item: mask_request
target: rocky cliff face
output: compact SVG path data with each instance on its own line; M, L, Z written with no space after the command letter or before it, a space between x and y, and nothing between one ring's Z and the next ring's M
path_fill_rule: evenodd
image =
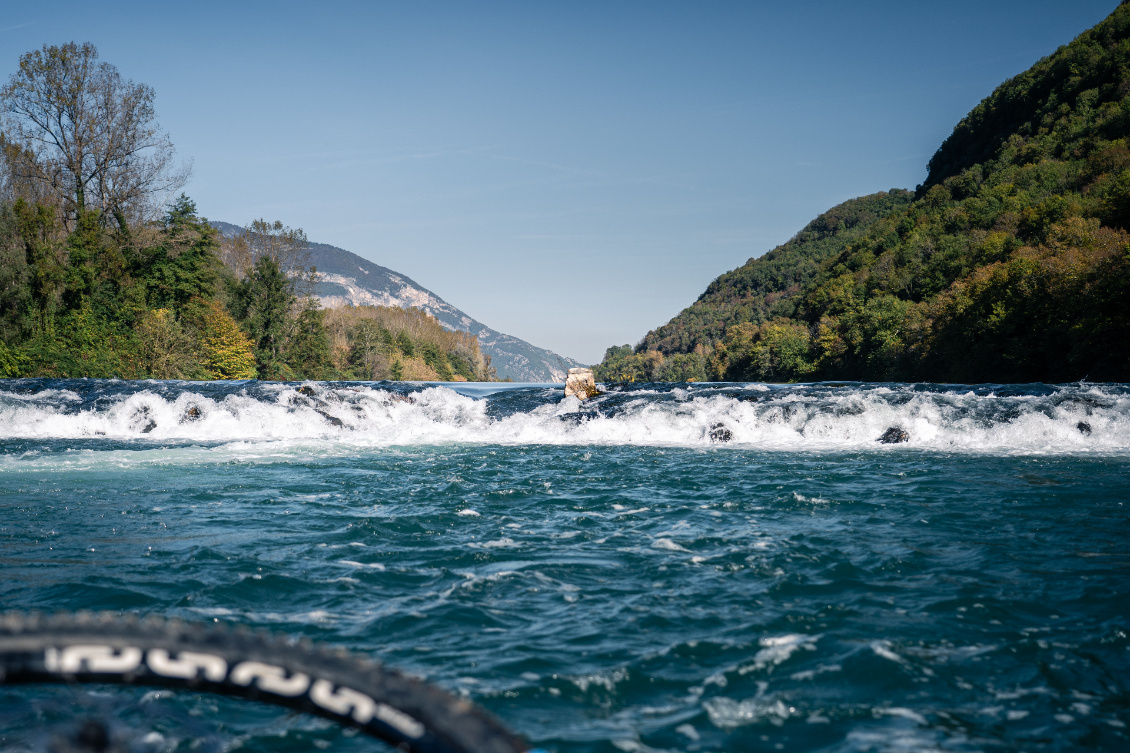
M407 277L343 249L326 244L310 243L311 261L321 276L314 292L326 308L368 305L422 309L432 315L446 328L474 334L479 340L482 352L490 356L500 378L509 378L518 382L563 382L569 368L581 366L578 362L486 326ZM242 231L240 227L215 220L212 224L226 236Z

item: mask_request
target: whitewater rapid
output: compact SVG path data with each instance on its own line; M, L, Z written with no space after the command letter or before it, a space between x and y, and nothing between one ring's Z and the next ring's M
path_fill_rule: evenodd
M303 446L364 447L448 444L608 445L736 447L783 451L897 451L914 448L948 452L1123 455L1130 452L1130 386L1105 384L1033 385L813 384L805 385L713 384L615 385L588 402L566 397L558 385L410 385L389 383L127 382L112 380L11 380L0 384L0 437L11 440L113 440L147 444L300 442ZM905 443L885 444L878 440L892 427L905 433Z

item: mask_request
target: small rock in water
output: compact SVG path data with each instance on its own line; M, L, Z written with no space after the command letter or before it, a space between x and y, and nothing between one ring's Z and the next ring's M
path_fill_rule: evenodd
M1090 424L1086 422L1081 421L1076 424L1076 428L1084 435L1091 435L1092 431L1092 428Z
M900 443L904 443L909 441L909 434L899 427L889 427L877 441L885 444Z
M156 428L157 424L151 418L146 425L141 429L141 433L149 433Z
M728 442L732 440L732 432L724 424L719 422L712 425L709 432L709 437L712 442Z
M190 405L186 410L181 420L191 422L200 419L203 415L203 413L199 407L195 405Z
M315 391L310 385L304 385L298 389L297 392L308 397L313 397L316 395Z

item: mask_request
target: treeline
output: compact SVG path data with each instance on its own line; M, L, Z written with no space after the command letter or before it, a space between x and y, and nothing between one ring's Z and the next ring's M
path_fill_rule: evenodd
M601 381L701 381L726 378L717 368L713 358L718 344L730 328L743 323L758 325L773 319L790 316L795 310L795 298L820 273L820 263L844 251L850 242L860 239L876 221L908 206L915 196L909 190L893 190L847 201L820 215L786 243L714 280L696 302L665 325L648 333L634 351L627 345L609 348L602 363L593 370Z
M1105 21L1000 87L961 122L930 162L928 178L911 200L896 192L846 203L832 212L884 201L857 224L863 231L825 239L805 240L804 235L820 229L811 225L795 240L715 281L698 302L633 348L609 348L597 378L650 380L690 373L694 379L785 381L835 379L982 382L1130 381L1130 212L1130 6L1121 5ZM799 273L789 278L774 268L788 254Z
M331 361L336 379L385 379L419 381L490 381L497 378L488 356L481 352L477 338L472 334L444 329L435 318L420 310L370 306L331 309L325 313L325 325L331 341Z
M193 202L182 195L158 224L131 228L131 242L123 242L118 232L102 227L92 211L69 233L56 220L57 208L20 199L0 204L0 376L190 379L325 379L490 380L495 374L473 335L445 331L435 319L420 311L374 307L322 310L308 290L316 272L311 268L285 270L279 258L265 254L248 264L243 275L222 261L247 237L262 236L267 223L257 222L240 237L225 240L195 212Z
M154 121L151 89L122 79L113 66L99 62L93 45L46 47L21 57L20 69L0 92L0 377L71 377L187 379L380 379L489 380L495 375L473 336L448 332L423 312L373 308L324 312L311 292L318 273L309 263L305 234L276 222L256 221L232 237L221 237L184 194L167 204L162 198L183 185L188 169L174 164L171 144Z

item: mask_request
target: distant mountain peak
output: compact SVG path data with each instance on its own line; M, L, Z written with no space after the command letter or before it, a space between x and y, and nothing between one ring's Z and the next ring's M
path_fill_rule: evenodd
M499 377L521 382L563 382L569 368L584 364L493 329L476 320L403 274L369 261L351 252L331 245L311 242L309 246L312 264L316 267L320 278L315 287L315 294L326 308L367 305L421 309L433 316L444 328L472 333L479 339L482 352L490 356ZM242 231L242 227L220 221L211 221L212 226L228 237Z

